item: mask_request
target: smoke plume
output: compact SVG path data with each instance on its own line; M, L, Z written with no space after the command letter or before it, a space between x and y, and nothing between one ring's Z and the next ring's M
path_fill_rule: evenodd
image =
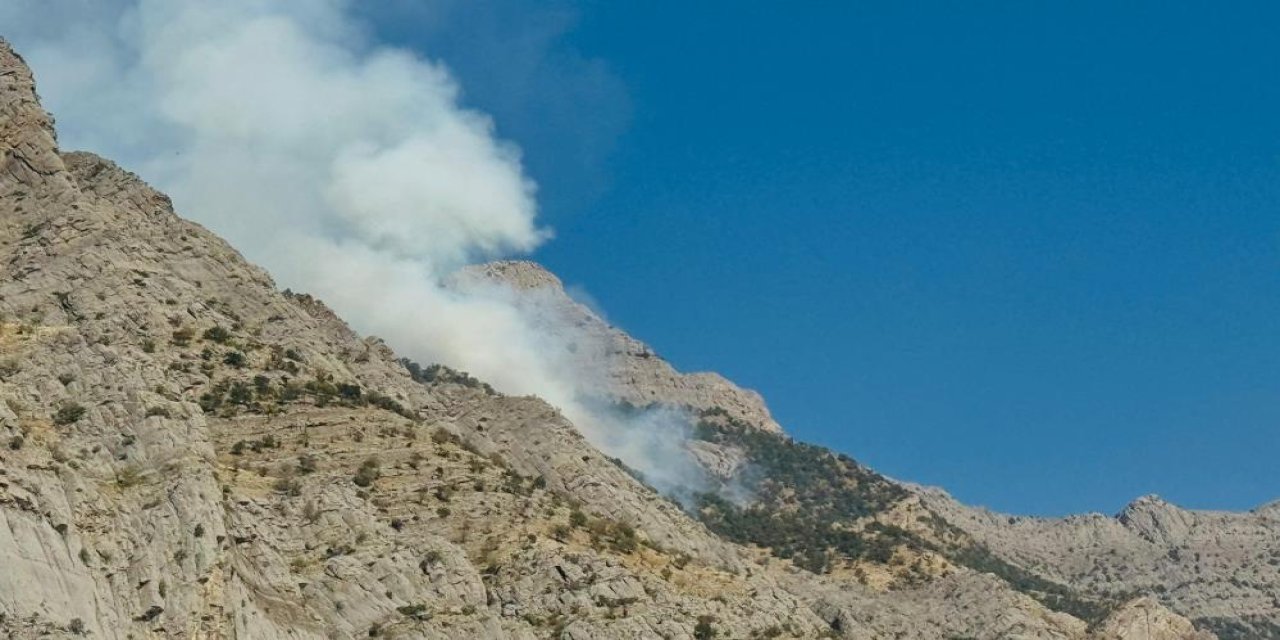
M695 474L670 461L681 459L679 416L651 413L623 415L587 403L572 363L565 361L565 330L547 330L545 318L532 318L504 292L472 288L464 292L441 284L458 267L476 261L533 250L552 235L536 221L535 186L522 169L519 149L498 138L488 116L459 106L459 87L446 67L412 52L378 45L345 0L106 0L10 0L0 7L0 27L33 64L48 106L58 119L64 147L93 150L118 160L170 194L180 212L222 234L251 259L269 269L282 285L318 295L363 333L382 336L400 352L422 362L439 362L471 372L506 393L538 395L560 408L597 446L643 472L660 489L671 491L697 482Z

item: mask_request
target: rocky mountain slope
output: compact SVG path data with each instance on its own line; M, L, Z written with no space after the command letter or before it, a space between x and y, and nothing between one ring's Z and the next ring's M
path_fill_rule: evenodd
M703 495L699 515L715 531L739 542L762 546L809 569L883 587L920 583L959 566L1000 576L1009 587L1033 595L1050 607L1097 623L1137 596L1147 598L1195 620L1196 624L1225 638L1280 639L1280 501L1246 514L1186 511L1152 496L1138 499L1114 518L1096 514L1060 519L1014 517L962 505L940 490L897 484L853 462L835 462L818 448L788 441L768 418L767 409L753 412L719 410L741 396L737 389L710 395L710 403L698 405L672 385L641 384L638 390L614 396L639 404L656 403L700 409L697 435L689 445L710 474L729 484L746 470L756 501L745 508L714 494ZM523 291L536 291L535 304L574 317L594 335L625 336L566 295L557 278L532 263L506 262L483 266L483 273ZM672 369L662 360L628 356L653 351L628 336L613 341L638 346L584 357L583 367L617 362L607 379L624 387L632 380L654 380ZM856 535L839 535L843 528L856 528Z
M465 275L505 284L521 294L519 299L534 317L543 317L548 331L573 332L570 338L579 369L593 373L582 378L599 385L594 390L599 396L635 406L659 404L695 410L719 409L760 429L773 432L781 431L759 394L739 387L718 374L707 372L684 374L677 371L649 346L607 323L586 306L572 299L566 292L559 278L536 263L525 261L498 261L471 267Z
M735 458L771 471L751 486L760 501L707 503L691 512L660 496L591 446L555 408L534 397L507 397L460 373L406 365L379 339L359 337L317 299L284 291L212 233L176 215L168 198L108 161L90 154L61 152L27 66L0 40L0 468L0 632L8 637L195 638L927 638L1211 638L1152 599L1121 599L1093 624L1048 607L1043 584L1019 585L999 557L1041 570L1007 544L983 556L995 573L963 554L997 538L850 460L785 439L758 397L712 375L684 376L580 306L565 308L613 346L582 355L609 373L599 391L636 407L655 403L695 410L704 422L692 446L726 487L742 477ZM773 518L790 514L811 507L794 540L778 541L722 526L734 508ZM531 291L559 283L521 262L480 268L491 275L529 279ZM785 492L786 475L813 462L832 473L807 479L799 496ZM1051 576L1075 585L1075 574L1063 569ZM820 549L831 530L843 544Z
M775 626L814 636L829 625L764 574L745 578L743 552L715 538L588 446L554 409L535 399L502 397L466 383L420 384L378 341L359 338L317 300L286 294L214 235L174 214L168 199L105 160L86 154L60 154L26 68L7 47L0 48L0 253L6 267L0 282L3 453L0 459L0 628L16 637L89 633L102 637L627 637L660 634L687 637L701 624L742 633Z

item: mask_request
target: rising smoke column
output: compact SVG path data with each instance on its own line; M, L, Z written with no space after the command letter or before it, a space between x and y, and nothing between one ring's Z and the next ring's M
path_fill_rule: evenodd
M11 0L0 7L0 23L30 59L67 143L110 155L168 192L181 212L220 233L285 286L317 294L361 332L375 334L415 360L444 363L471 372L507 394L538 395L561 409L595 445L644 473L662 491L697 488L701 477L682 450L683 417L663 413L621 414L587 401L566 344L583 339L514 303L510 293L488 287L462 291L441 285L458 267L474 261L533 250L552 235L536 223L535 185L523 172L518 148L498 138L488 116L459 106L459 87L443 64L373 42L346 0L106 0Z

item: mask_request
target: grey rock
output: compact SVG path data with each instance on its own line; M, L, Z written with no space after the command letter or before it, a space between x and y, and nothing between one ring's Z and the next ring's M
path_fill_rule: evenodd
M679 372L647 345L606 322L589 308L571 298L566 292L560 280L541 266L527 261L498 261L470 267L456 276L460 287L475 281L499 282L510 286L521 293L519 300L537 313L555 318L546 325L563 331L566 326L573 332L568 341L575 346L574 355L580 369L598 374L583 377L600 385L592 391L599 395L643 407L656 403L695 410L720 408L737 418L764 430L776 432L781 430L758 393L738 387L718 374L706 372L684 374Z

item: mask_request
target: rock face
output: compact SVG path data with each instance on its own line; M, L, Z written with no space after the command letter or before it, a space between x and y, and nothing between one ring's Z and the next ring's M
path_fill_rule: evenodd
M1139 497L1113 518L1097 514L1062 518L1013 517L961 505L939 490L918 489L926 504L945 519L982 542L1005 559L1045 577L1093 593L1148 593L1165 605L1224 638L1280 638L1280 524L1270 506L1247 513L1204 512L1182 509L1154 496Z
M599 383L595 393L603 397L640 406L662 404L695 410L722 409L734 417L771 432L781 431L758 393L738 387L718 374L704 373L681 374L661 358L646 344L611 326L588 308L570 297L557 277L535 263L524 261L498 261L472 267L462 274L463 279L479 279L506 284L521 293L520 301L536 313L554 319L546 324L559 328L568 327L575 333L567 338L573 347L576 364L584 370L599 373L588 378Z
M1134 533L1153 544L1164 546L1177 546L1186 540L1194 524L1194 515L1152 495L1148 495L1131 502L1116 518L1118 522Z
M1097 633L1100 638L1107 640L1195 640L1214 637L1210 634L1198 631L1184 618L1174 615L1151 598L1140 598L1126 604L1115 612L1101 627Z
M1079 619L1049 610L995 575L953 565L892 589L835 572L818 576L760 550L724 541L590 446L558 410L535 398L506 397L462 376L416 379L382 341L359 336L315 298L279 291L267 275L214 235L176 215L169 199L107 160L85 153L62 153L22 60L0 39L0 633L6 637L187 638L665 638L1092 638L1199 638L1191 623L1150 600L1133 601L1100 623L1097 636ZM711 374L681 375L643 346L568 299L554 276L530 263L496 263L478 273L513 284L576 320L607 347L582 357L607 371L599 391L626 402L714 409L770 434L778 429L760 398ZM1248 517L1175 514L1156 504L1104 525L1101 544L1195 545L1220 532L1213 570L1259 561L1274 548L1275 509ZM1114 579L1086 569L1094 555L1060 545L1063 538L1096 534L1047 524L1012 534L962 507L929 495L884 515L900 526L939 513L1025 565L1092 588ZM1131 570L1171 590L1161 600L1184 612L1236 621L1273 610L1255 598L1277 583L1271 568L1259 567L1239 599L1212 604L1217 582L1186 588L1137 567ZM699 458L726 478L739 472L743 462L734 450L705 446Z

